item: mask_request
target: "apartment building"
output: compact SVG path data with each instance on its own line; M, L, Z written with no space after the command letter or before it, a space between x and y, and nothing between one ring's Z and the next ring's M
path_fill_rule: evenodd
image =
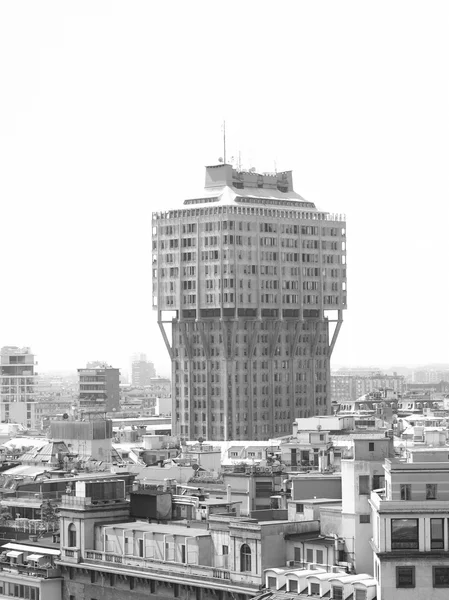
M79 407L80 411L90 413L94 412L103 413L120 410L120 370L100 362L88 363L86 368L78 369L79 383Z
M439 448L436 462L430 462L428 453L423 454L418 450L413 453L412 462L401 462L395 459L386 459L384 467L385 475L385 489L371 492L370 502L373 518L372 535L372 545L374 553L374 571L377 581L377 600L404 599L409 600L427 598L435 600L447 598L449 593L449 550L448 527L449 485L449 456L447 452L441 452Z
M289 433L293 418L330 413L330 358L340 330L347 301L346 278L346 226L344 217L321 211L294 191L291 172L269 174L239 171L226 164L206 167L205 188L198 196L184 201L182 208L152 214L152 244L153 308L157 311L159 324L172 364L173 434L192 439L200 436L212 440L258 440ZM332 321L336 325L331 336L329 325Z
M35 359L29 347L4 346L0 352L0 421L8 423L18 423L29 429L34 429L36 424L35 413L36 386Z
M350 400L355 400L365 394L379 390L391 390L400 395L405 391L406 387L405 377L397 374L391 375L387 375L380 372L361 375L362 374L352 374L335 372L331 374L330 382L331 384L331 393L332 401L338 403Z

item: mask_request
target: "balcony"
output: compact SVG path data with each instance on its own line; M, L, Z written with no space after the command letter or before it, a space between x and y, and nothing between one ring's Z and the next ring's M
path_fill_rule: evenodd
M243 585L252 592L262 587L262 577L245 573L235 573L230 570L209 566L187 564L150 558L130 556L94 550L86 550L84 559L80 562L91 564L101 564L115 569L148 571L152 574L165 575L172 578L199 580L213 580L217 585L219 581L231 588L233 584ZM75 554L70 555L79 551L73 549L63 548L62 559L77 563Z
M0 579L3 580L6 573L9 573L13 575L21 575L29 577L36 577L46 579L61 577L61 572L59 568L55 567L37 567L33 565L25 565L14 564L7 561L0 561L0 571L2 571L2 575Z

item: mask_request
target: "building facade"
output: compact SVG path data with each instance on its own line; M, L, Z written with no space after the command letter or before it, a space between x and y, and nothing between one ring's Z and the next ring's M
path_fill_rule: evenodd
M374 573L377 580L377 600L404 599L409 600L427 598L435 600L447 598L449 593L449 543L448 539L449 465L446 451L437 462L423 461L423 456L413 457L412 462L400 462L396 459L385 460L385 486L383 490L372 491L370 501L373 516L372 543L374 554Z
M369 375L343 374L337 372L331 374L331 391L332 401L339 403L348 400L357 400L360 396L382 389L387 389L392 390L398 394L402 394L406 389L405 377L401 375L388 375L380 373L373 373Z
M28 347L21 348L14 346L6 346L1 349L0 354L0 420L4 422L18 423L30 429L35 428L35 399L36 395L35 358Z
M173 433L188 438L202 437L219 440L240 439L262 439L289 432L294 418L330 413L330 357L340 329L346 304L346 226L343 216L322 212L293 191L292 173L263 174L236 171L230 164L206 167L206 186L199 196L185 201L182 209L153 214L153 307L158 311L158 322L172 362ZM335 321L334 331L330 336L330 321Z
M103 363L88 363L87 368L78 369L79 381L79 405L80 411L95 412L104 412L118 411L120 407L120 370L117 368L113 368Z
M145 360L140 360L132 362L132 385L138 387L143 387L151 385L151 379L155 377L156 373L153 363Z

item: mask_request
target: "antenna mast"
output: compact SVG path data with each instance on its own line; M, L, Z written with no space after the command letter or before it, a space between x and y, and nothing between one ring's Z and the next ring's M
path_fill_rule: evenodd
M224 120L223 122L223 147L224 151L223 160L224 164L226 164L226 124Z

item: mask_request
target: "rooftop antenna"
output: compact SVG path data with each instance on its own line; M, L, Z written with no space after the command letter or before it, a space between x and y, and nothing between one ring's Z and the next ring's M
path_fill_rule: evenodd
M223 151L224 149L223 156L223 161L225 165L226 163L226 124L224 120L223 123Z

